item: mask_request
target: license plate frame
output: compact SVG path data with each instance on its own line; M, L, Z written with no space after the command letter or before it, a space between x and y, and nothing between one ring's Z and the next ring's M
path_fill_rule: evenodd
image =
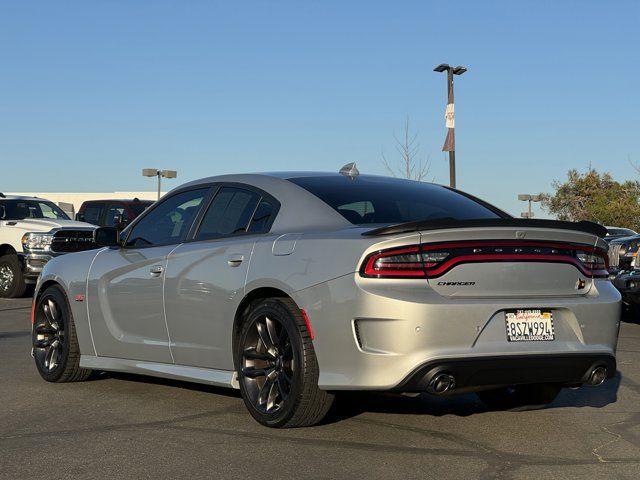
M553 318L553 313L550 309L511 309L504 312L506 336L508 342L549 342L555 340L555 334Z

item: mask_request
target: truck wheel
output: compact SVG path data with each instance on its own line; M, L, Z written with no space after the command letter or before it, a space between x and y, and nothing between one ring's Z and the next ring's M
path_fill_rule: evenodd
M14 298L22 296L26 290L26 286L20 265L17 256L13 254L6 254L0 257L0 298Z
M562 388L559 384L543 383L541 384L525 384L478 392L477 395L484 404L491 410L500 410L523 409L541 407L551 403L557 396Z

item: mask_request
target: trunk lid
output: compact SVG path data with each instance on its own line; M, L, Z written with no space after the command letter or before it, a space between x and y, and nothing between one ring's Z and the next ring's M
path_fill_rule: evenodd
M563 297L585 295L592 286L594 276L603 274L600 270L590 269L579 259L598 249L606 250L606 243L591 233L560 228L530 227L526 225L448 228L436 230L420 230L422 249L426 252L434 252L434 257L449 252L446 259L428 270L428 285L444 297L497 297L501 298L516 297L559 296Z

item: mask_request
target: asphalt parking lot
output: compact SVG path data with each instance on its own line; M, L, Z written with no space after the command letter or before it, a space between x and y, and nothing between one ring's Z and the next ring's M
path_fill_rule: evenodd
M340 406L326 424L309 429L277 430L263 428L251 419L237 393L206 386L125 375L103 375L89 382L72 384L47 384L39 378L30 356L29 299L0 301L0 479L41 478L306 478L385 478L458 479L462 478L569 479L587 478L640 479L640 324L623 322L618 353L619 373L604 385L564 391L552 405L542 410L518 412L489 412L471 395L442 399L426 396L412 398L380 394L355 395L343 398Z

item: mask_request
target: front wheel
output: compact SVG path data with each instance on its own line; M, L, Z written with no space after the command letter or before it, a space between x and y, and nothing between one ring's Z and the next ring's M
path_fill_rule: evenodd
M247 409L258 422L269 427L298 427L314 425L322 420L333 403L333 395L318 388L319 370L311 338L299 309L290 298L275 298L258 301L254 304L244 319L237 344L236 360L241 393Z
M36 304L34 313L35 317L32 332L32 338L33 356L38 370L43 379L50 382L70 382L86 380L90 376L91 370L79 367L80 352L72 315L65 294L59 286L50 286L39 297Z
M500 410L521 409L541 407L553 402L561 390L561 386L557 384L543 383L545 384L527 384L477 392L477 395L484 404L491 410Z

